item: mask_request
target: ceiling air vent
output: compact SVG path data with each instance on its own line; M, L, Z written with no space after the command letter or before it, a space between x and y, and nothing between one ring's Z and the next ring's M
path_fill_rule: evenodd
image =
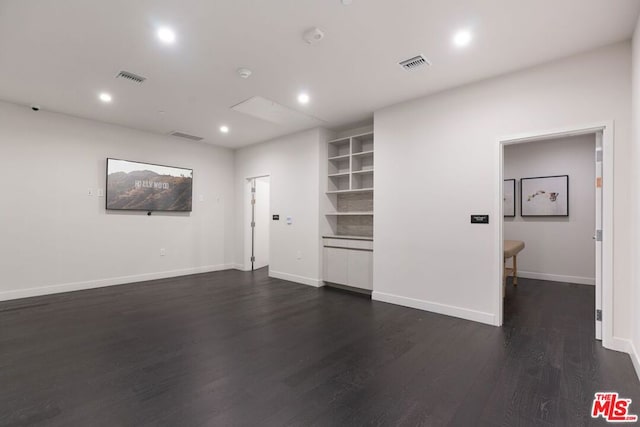
M146 79L146 78L127 71L121 71L117 74L116 78L122 78L129 81L139 84L143 83Z
M183 132L177 131L173 131L169 133L169 134L173 136L187 139L195 141L200 141L204 139L203 137L200 137L188 134Z
M399 64L406 70L412 70L426 66L430 66L431 64L423 55L419 55L400 62Z

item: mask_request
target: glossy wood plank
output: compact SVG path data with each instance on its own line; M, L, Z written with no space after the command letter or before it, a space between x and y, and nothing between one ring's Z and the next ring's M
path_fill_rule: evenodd
M603 349L593 338L593 287L521 279L517 288L507 284L504 327L498 328L378 302L364 296L328 288L318 289L269 278L264 270L251 273L227 271L0 303L0 426L82 426L355 425L511 426L518 425L599 425L588 417L594 391L614 390L635 401L631 408L640 414L640 387L628 355Z

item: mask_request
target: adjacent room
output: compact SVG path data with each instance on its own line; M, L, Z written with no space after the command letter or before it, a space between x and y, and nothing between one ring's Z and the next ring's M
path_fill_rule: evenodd
M503 230L504 272L503 293L506 297L509 286L509 298L504 299L505 324L510 322L512 316L538 312L538 306L523 307L532 298L552 305L551 300L558 300L563 309L551 314L546 321L557 331L575 335L586 333L589 341L602 338L602 241L601 237L603 208L602 188L603 184L602 162L603 158L602 133L585 133L570 132L570 136L557 136L503 146L503 167L504 184L503 193ZM575 311L588 308L597 314L592 322ZM595 329L591 328L595 320Z
M564 426L638 422L640 400L640 3L636 0L477 1L291 0L256 1L146 0L0 0L0 180L4 193L0 206L0 426L355 426Z

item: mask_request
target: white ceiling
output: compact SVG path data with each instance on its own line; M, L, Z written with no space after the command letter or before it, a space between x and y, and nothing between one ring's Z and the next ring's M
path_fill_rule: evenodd
M640 9L639 0L356 0L348 7L335 0L0 0L0 99L23 104L38 103L45 109L164 134L177 130L204 137L206 142L231 147L239 147L291 132L295 128L263 121L231 110L231 106L258 95L326 121L326 126L335 128L372 118L373 111L391 104L630 38ZM434 66L410 72L402 70L398 61L423 53ZM468 48L456 49L450 41L455 30L470 27L476 37ZM154 35L159 24L171 26L177 32L177 42L171 46L162 45ZM302 42L301 33L316 25L327 33L321 42L312 46ZM140 86L113 77L123 69L149 78ZM249 80L240 79L234 71L243 65L254 71ZM295 100L301 89L311 94L311 102L303 107ZM101 104L96 95L103 90L113 94L112 104ZM232 131L224 136L217 129L226 123Z

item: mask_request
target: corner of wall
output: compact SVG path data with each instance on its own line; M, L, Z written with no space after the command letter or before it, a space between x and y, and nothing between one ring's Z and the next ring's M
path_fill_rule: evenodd
M637 374L640 380L640 267L637 261L640 257L640 214L640 196L638 196L640 189L640 68L640 17L639 15L632 40L632 121L633 125L632 134L632 170L634 174L633 178L632 193L635 198L632 215L634 219L632 232L635 237L632 249L632 257L634 268L632 272L633 295L632 302L632 313L636 316L632 320L632 337L630 345L630 354Z
M632 340L630 343L630 349L629 353L634 367L639 380L640 380L640 353L637 351L640 350L636 346Z

